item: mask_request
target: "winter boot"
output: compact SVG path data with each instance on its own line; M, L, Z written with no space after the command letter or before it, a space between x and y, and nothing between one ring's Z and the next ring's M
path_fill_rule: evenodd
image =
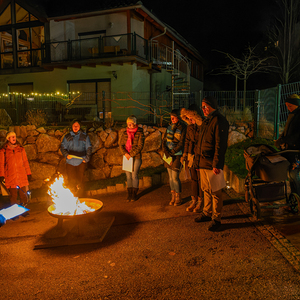
M195 197L193 196L191 196L191 200L192 199L190 203L189 207L186 208L186 211L191 212L193 212L194 208L195 210L196 204L197 202Z
M182 204L181 194L180 193L176 193L175 196L175 201L174 206L178 206Z
M204 199L199 197L198 196L198 200L194 209L193 208L193 212L199 213L202 212L203 208Z
M126 201L128 202L131 201L133 192L133 188L129 187L131 188L127 188L128 194Z
M131 201L136 201L138 198L137 194L139 189L137 188L132 188L132 194Z
M172 197L170 203L169 201L169 205L174 205L175 201L175 191L173 190L171 190Z

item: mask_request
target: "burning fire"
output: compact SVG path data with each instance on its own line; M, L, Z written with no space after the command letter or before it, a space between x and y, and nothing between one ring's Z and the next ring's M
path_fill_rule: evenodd
M63 176L61 174L58 179L57 177L51 186L50 184L47 194L52 198L54 209L52 212L53 214L62 215L79 215L84 214L95 211L96 209L89 206L83 201L81 202L78 197L75 197L69 189L65 187L64 180Z

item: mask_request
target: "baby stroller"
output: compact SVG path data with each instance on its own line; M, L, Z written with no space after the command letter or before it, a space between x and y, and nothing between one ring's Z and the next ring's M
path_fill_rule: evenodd
M298 206L300 210L300 198L296 192L296 189L290 174L291 167L289 162L285 157L281 155L287 152L300 152L297 150L288 150L277 152L272 146L261 144L257 144L249 147L244 150L244 154L246 166L248 173L245 179L245 199L249 204L252 215L257 219L261 218L261 207L260 203L268 203L286 199L286 203L266 205L263 207L276 209L282 207L289 207L289 210L293 213L298 213ZM290 183L291 188L291 192L288 196L288 183Z

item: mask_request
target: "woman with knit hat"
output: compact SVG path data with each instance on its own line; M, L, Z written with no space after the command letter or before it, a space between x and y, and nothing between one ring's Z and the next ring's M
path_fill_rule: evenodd
M196 212L200 213L202 210L204 198L203 193L200 182L200 172L192 166L193 160L195 153L195 148L197 144L199 134L199 130L203 120L202 114L199 107L195 104L192 104L188 109L182 108L180 114L182 120L187 124L187 128L185 141L183 155L181 160L186 162L188 164L191 175L191 200L190 204L186 209L186 211L191 212Z
M172 110L170 115L171 121L167 129L163 139L162 145L162 149L164 154L167 159L171 158L170 164L165 161L164 160L164 164L168 171L171 193L172 197L169 205L177 206L182 204L181 195L181 182L179 178L179 174L182 166L181 162L181 158L183 154L185 136L186 134L186 127L184 123L180 121L179 116L178 110Z
M300 96L296 94L292 94L285 99L285 103L287 108L289 112L288 118L283 131L279 137L275 142L275 146L281 150L300 150L300 100ZM291 184L292 191L300 195L300 169L292 166L297 161L295 160L300 158L300 154L296 152L287 153L283 153L282 156L286 157L291 164L291 169L289 174L292 179Z
M127 127L123 133L120 139L119 147L122 153L128 161L132 156L133 160L133 171L131 172L125 171L127 180L127 190L128 192L127 201L136 201L138 198L137 194L139 187L139 180L138 175L142 162L142 157L141 152L143 148L144 144L144 138L143 129L137 126L137 121L136 116L132 115L126 119Z
M31 177L31 172L25 150L17 140L15 132L8 132L6 136L6 141L0 151L0 179L2 182L5 177L5 185L8 190L9 188L10 196L10 200L11 204L16 204L18 196L18 190L21 203L25 206L28 202L28 197L26 192L28 189L29 182L28 181L28 177Z

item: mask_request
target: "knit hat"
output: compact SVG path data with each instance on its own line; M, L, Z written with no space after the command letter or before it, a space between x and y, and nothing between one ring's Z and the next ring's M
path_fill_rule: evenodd
M291 94L293 95L289 95L285 100L285 102L289 102L288 103L296 105L296 106L300 106L300 96L296 94Z
M128 117L126 123L133 122L131 123L137 124L137 118L133 115L132 115Z
M202 103L206 103L207 104L214 109L217 109L218 105L217 103L217 99L215 97L211 96L209 96L205 97L202 101Z
M10 137L15 136L16 136L16 133L11 131L12 132L7 132L6 139L7 140L9 140Z

